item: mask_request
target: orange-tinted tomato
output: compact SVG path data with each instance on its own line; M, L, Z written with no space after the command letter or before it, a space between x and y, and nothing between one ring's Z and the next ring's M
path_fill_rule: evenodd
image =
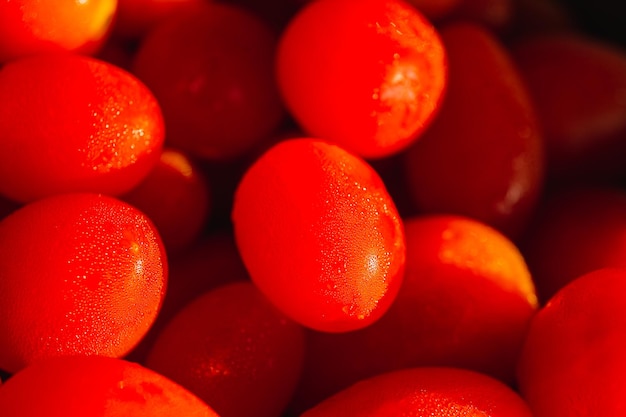
M354 417L425 416L450 417L456 416L497 417L532 417L530 411L524 401L509 387L498 381L481 374L464 370L449 368L414 368L380 375L360 382L328 399L303 414L302 417L342 417L348 415Z
M435 29L415 8L401 0L318 0L310 3L290 22L280 41L277 60L277 75L280 88L289 110L308 135L335 141L343 147L363 157L382 157L395 153L411 144L429 124L439 107L446 86L446 63L445 52Z
M144 335L154 320L161 304L166 283L167 265L162 243L152 223L138 210L113 198L92 194L65 194L40 200L29 204L11 214L0 222L0 352L0 368L10 372L15 372L37 359L57 356L96 355L119 357L127 353Z
M184 416L189 417L220 417L211 408L185 389L164 377L144 367L118 359L99 357L67 357L47 360L36 363L18 373L5 383L0 390L0 409L3 417L118 417L122 416L149 417Z
M440 32L449 56L449 84L446 100L435 122L420 140L408 151L405 161L409 192L418 208L424 213L452 213L468 216L484 222L514 238L523 230L534 208L543 185L543 145L530 98L507 52L494 36L479 26L467 23L458 23L445 26Z
M0 63L27 56L53 52L70 52L90 54L96 52L106 39L117 8L117 0L58 0L52 1L30 0L7 0L0 2Z
M278 143L257 160L245 174L236 192L233 213L236 241L243 260L253 280L275 305L297 322L323 331L349 331L366 326L379 318L391 304L401 283L405 259L405 248L403 227L393 202L376 172L362 160L334 144L313 139L295 139Z
M158 161L164 138L164 127L159 105L148 89L132 75L110 64L91 58L67 54L53 54L21 59L7 64L0 70L0 194L24 202L64 192L92 192L118 195L129 190L140 182Z
M378 321L365 329L344 334L309 333L304 375L293 406L299 410L310 405L361 379L385 372L418 366L455 366L482 372L512 384L515 378L515 368L528 324L537 308L537 299L530 273L519 251L511 241L495 230L477 221L457 216L439 215L405 219L407 255L405 277L396 299L387 313Z
M162 374L185 387L209 404L221 415L227 417L278 417L285 408L299 378L304 354L303 329L276 310L251 282L238 282L215 289L200 296L190 303L171 320L159 335L146 360L146 366Z
M523 397L527 400L535 417L605 416L622 415L626 409L626 331L626 269L600 269L577 278L554 295L532 320L518 368L518 385Z

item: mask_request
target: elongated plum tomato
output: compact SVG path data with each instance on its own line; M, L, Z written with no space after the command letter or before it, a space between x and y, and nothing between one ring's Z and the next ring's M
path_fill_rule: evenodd
M53 52L70 52L90 54L97 51L107 38L117 7L117 0L58 0L52 1L30 0L9 0L0 2L0 62L5 62L27 56Z
M3 417L117 417L122 416L145 417L177 416L194 417L218 417L217 413L181 386L154 372L137 364L118 359L99 357L66 357L41 361L28 367L11 378L11 383L5 383L0 391L0 408Z
M395 206L379 176L367 163L336 145L308 138L283 141L269 149L245 174L237 189L232 216L238 248L252 279L271 301L288 316L304 325L321 331L340 332L365 327L379 318L390 306L402 281L405 259L404 229Z
M56 356L81 355L123 356L143 337L154 320L162 301L166 281L167 265L162 243L152 223L140 212L131 206L114 198L93 194L66 194L39 200L16 211L0 222L0 318L0 368L9 372L16 372L35 360Z
M131 189L141 181L158 161L164 138L164 125L159 105L148 89L132 75L110 64L91 58L68 54L54 54L27 58L8 63L0 71L0 194L23 203L54 194L69 192L91 192L118 195Z
M277 75L280 88L288 108L307 134L332 140L349 150L367 158L383 157L396 153L417 139L433 118L440 105L446 85L447 76L445 52L439 37L431 23L411 5L400 0L318 0L310 3L293 19L281 37L277 58Z

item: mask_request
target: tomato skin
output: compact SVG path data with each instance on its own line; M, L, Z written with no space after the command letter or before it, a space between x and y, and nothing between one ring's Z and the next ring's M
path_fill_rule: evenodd
M91 54L97 51L108 37L110 27L117 8L117 0L58 0L53 2L34 0L8 0L0 3L0 63L10 61L27 56L58 52L69 52Z
M474 220L459 216L444 215L404 217L407 253L404 279L394 303L381 319L366 328L353 332L338 334L308 332L305 368L300 386L292 405L298 410L306 408L359 380L385 372L420 366L452 366L484 373L510 384L515 381L515 368L529 322L537 309L537 299L530 273L520 252L510 240L492 228Z
M420 213L451 213L471 217L486 223L514 238L523 231L536 205L544 183L544 159L542 138L530 97L507 51L491 33L474 23L455 23L443 27L440 31L449 59L449 81L446 99L435 121L422 138L408 150L404 163L411 197Z
M114 198L92 194L65 194L39 200L16 211L0 222L0 245L3 249L0 255L0 368L13 373L38 359L57 356L80 355L98 355L119 357L127 353L143 336L153 322L162 302L167 276L167 263L162 243L152 223L138 210Z
M415 8L401 0L384 1L376 0L324 0L311 2L289 23L280 40L277 56L277 74L279 86L289 111L308 135L335 141L343 147L365 158L378 158L399 152L418 138L436 114L445 91L446 79L446 57L438 35L433 26Z
M194 417L218 417L218 414L196 397L180 386L160 375L137 364L117 359L91 356L55 358L37 362L14 375L11 379L3 384L0 393L0 409L3 417L38 417L42 416L55 417L113 417L124 416L147 417L183 416Z
M243 281L222 286L199 296L173 317L159 335L146 360L146 366L170 378L188 389L209 404L221 415L233 417L273 417L281 415L298 381L304 354L304 342L303 329L276 310L251 282Z
M161 104L168 130L167 140L169 145L185 151L195 157L211 160L229 160L251 151L273 133L284 117L284 110L274 78L273 68L276 37L262 20L242 9L226 4L201 2L193 7L187 7L170 16L159 24L142 41L133 63L133 72L150 87Z
M207 183L197 164L184 153L171 148L164 149L158 162L145 179L136 187L120 198L138 208L147 215L154 222L170 256L191 246L201 233L210 213L210 191Z
M109 64L91 58L67 54L54 54L27 58L6 64L0 71L0 194L15 200L25 202L63 192L91 192L117 195L129 190L140 182L158 161L164 138L164 127L159 105L148 89L130 74Z
M510 388L497 380L475 372L451 368L426 368L409 369L383 374L360 382L324 401L315 407L302 414L302 417L329 417L350 415L356 417L423 416L532 417L530 411L522 399Z
M405 250L403 226L393 203L377 173L362 160L334 144L310 138L283 141L271 148L253 164L243 177L236 192L232 217L234 224L236 241L243 260L253 280L265 295L283 312L297 322L319 330L337 332L352 330L369 325L380 317L392 302L401 283L405 259Z
M624 355L626 344L626 310L624 300L626 292L626 269L604 268L580 276L557 292L532 320L518 367L518 387L536 417L561 417L577 415L594 416L622 415L626 409L626 362Z

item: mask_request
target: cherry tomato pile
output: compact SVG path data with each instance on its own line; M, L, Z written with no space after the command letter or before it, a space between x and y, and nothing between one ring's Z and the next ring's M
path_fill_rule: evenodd
M438 416L532 417L622 416L626 407L626 50L616 39L601 38L582 28L567 4L552 0L58 0L0 1L0 417L220 416L225 417Z

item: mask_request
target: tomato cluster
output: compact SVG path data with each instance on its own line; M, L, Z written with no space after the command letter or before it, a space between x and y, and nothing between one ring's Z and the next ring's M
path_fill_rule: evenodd
M568 6L553 0L61 0L13 0L0 3L0 417L77 416L319 417L456 416L521 417L620 416L626 406L626 310L626 50L579 28Z

